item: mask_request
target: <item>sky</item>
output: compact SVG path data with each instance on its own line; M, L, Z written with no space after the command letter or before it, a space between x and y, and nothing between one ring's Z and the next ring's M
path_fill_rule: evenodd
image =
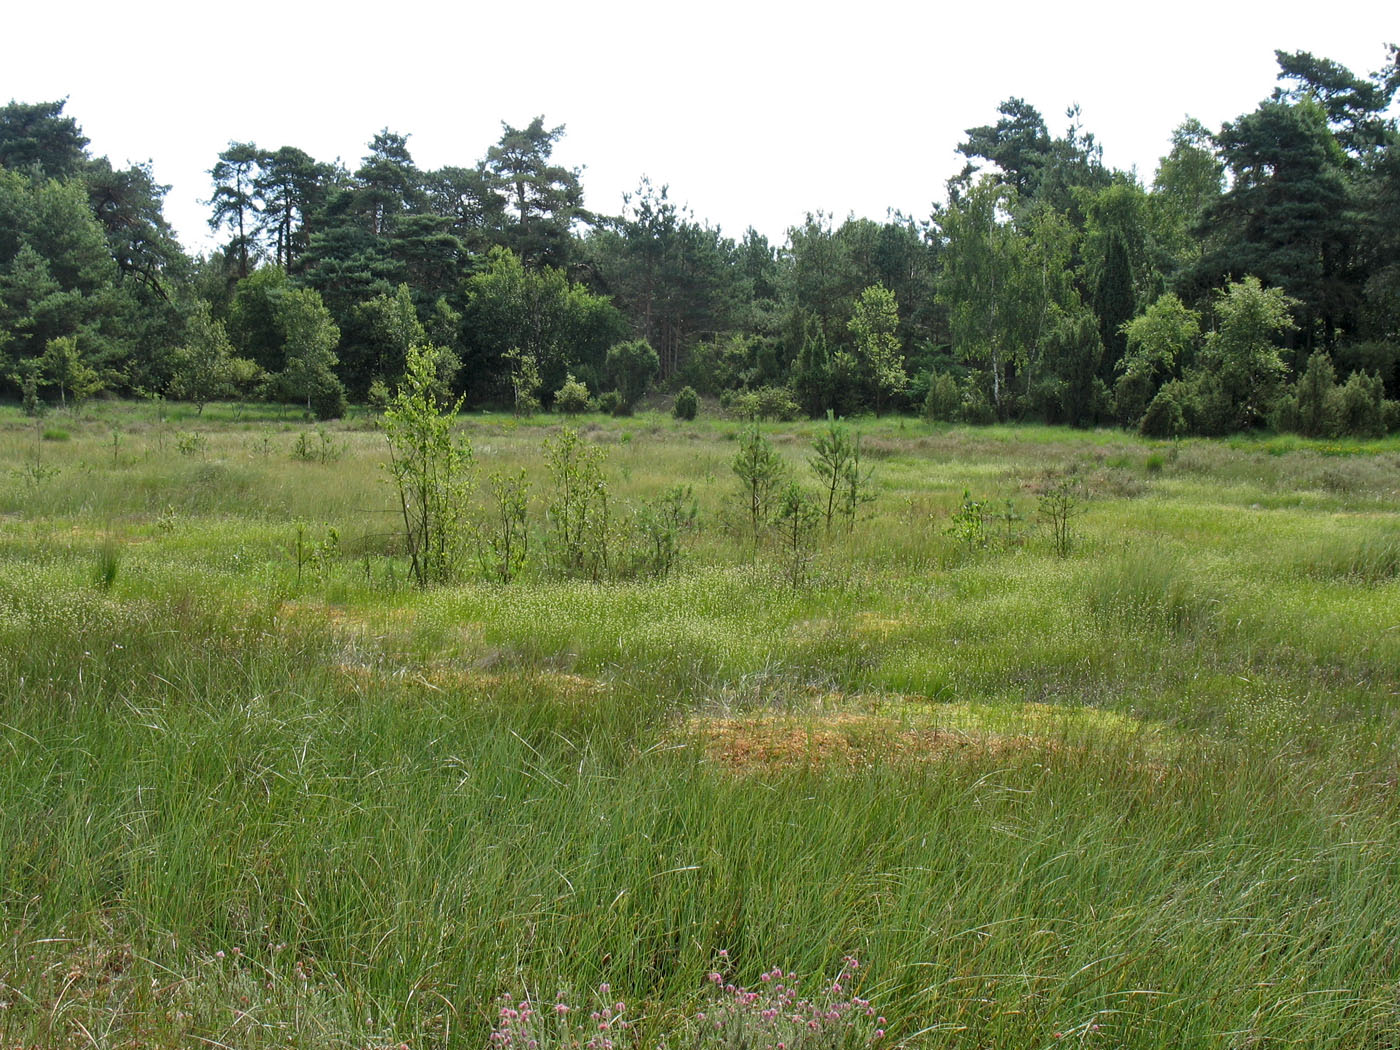
M967 127L995 123L999 101L1020 96L1042 111L1053 134L1065 131L1065 107L1078 103L1085 130L1096 134L1106 163L1150 180L1176 126L1189 114L1212 129L1254 108L1276 85L1275 49L1312 51L1366 75L1383 64L1386 42L1400 41L1395 2L1301 3L1179 0L1167 5L932 2L715 0L705 6L625 0L371 4L252 0L232 6L163 1L123 5L78 0L60 5L22 4L4 16L11 43L0 66L0 102L62 99L91 141L90 151L120 164L150 160L157 181L170 185L165 212L188 250L203 251L215 243L208 228L209 169L231 141L301 148L321 160L357 165L380 128L405 133L419 168L474 165L501 136L502 121L521 128L538 115L567 129L554 154L557 162L582 169L586 206L615 214L643 175L735 238L751 225L777 243L809 212L883 219L889 209L924 218L964 160L955 150Z

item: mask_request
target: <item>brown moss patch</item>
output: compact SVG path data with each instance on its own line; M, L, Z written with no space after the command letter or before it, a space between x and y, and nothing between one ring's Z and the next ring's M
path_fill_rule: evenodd
M743 718L696 718L686 726L699 737L707 759L740 774L803 767L821 767L854 770L881 763L938 761L962 756L979 757L1054 750L1057 745L1025 735L976 734L932 726L918 726L878 716L850 712L802 719L774 716Z

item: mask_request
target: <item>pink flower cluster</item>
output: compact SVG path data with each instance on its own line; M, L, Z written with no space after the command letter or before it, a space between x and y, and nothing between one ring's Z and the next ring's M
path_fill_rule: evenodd
M840 974L827 986L813 995L803 995L797 973L776 967L759 975L760 987L756 991L727 981L717 970L707 976L720 1000L705 1013L696 1014L696 1020L712 1033L718 1046L758 1046L770 1050L824 1050L839 1047L871 1047L885 1038L885 1017L877 1016L871 1002L849 991L860 964L856 958L847 956Z
M527 998L517 1002L508 994L497 1000L496 1022L489 1038L492 1048L519 1050L620 1050L616 1038L630 1035L632 1023L626 1016L626 1004L622 1001L610 1001L610 986L604 982L597 989L600 1006L589 1013L587 1026L573 1016L577 1009L568 1003L566 995L561 992L552 1007L542 1014Z
M776 967L761 974L758 985L751 989L726 978L719 968L708 973L709 999L684 1022L676 1040L698 1050L874 1050L885 1037L886 1018L877 1015L871 1003L853 992L859 963L853 956L845 958L840 974L830 983L820 983L814 992L805 995L796 973ZM571 1005L562 992L550 1008L538 1009L528 1000L504 996L497 1001L496 1018L490 1040L493 1050L640 1050L635 1024L624 1001L613 998L609 984L600 984L595 995L597 1005L584 1016L584 1008ZM718 952L721 967L727 965L728 951Z

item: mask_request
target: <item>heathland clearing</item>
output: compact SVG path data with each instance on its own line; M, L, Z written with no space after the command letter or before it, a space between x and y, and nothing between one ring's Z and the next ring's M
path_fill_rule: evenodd
M560 433L556 418L464 417L481 473L527 471L531 555L513 583L488 579L472 554L452 585L413 587L385 471L385 438L364 419L324 429L211 405L200 417L157 422L146 409L100 403L38 423L0 416L0 1039L22 1045L436 1046L482 1044L499 994L576 995L605 981L644 1016L633 1033L645 1041L676 1030L698 1007L719 950L742 983L775 965L830 976L848 953L862 959L859 991L890 1019L886 1039L930 1046L1205 1045L1391 1046L1400 1040L1400 791L1400 444L1270 440L1149 442L1115 432L1023 427L937 429L892 417L860 425L875 494L856 519L792 553L775 534L753 551L732 470L739 424L584 417L579 432L605 455L618 565L630 563L626 518L670 485L690 484L699 510L669 574L618 570L598 584L552 570L543 509L551 490L541 444ZM805 481L815 423L763 428L794 476ZM1063 549L1040 511L1063 478L1074 482Z

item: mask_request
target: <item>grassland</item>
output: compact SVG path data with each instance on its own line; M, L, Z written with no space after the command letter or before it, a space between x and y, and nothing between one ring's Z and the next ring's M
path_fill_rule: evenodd
M734 423L584 418L621 507L679 481L695 486L700 523L670 576L596 584L554 577L539 558L510 586L477 577L427 591L409 586L383 467L384 439L365 418L326 429L224 406L161 420L147 407L104 405L37 423L0 411L0 1046L428 1047L485 1045L497 996L577 997L604 981L637 1012L639 1045L688 1029L718 958L740 984L773 966L831 976L848 953L862 959L858 990L888 1018L887 1043L934 1047L1400 1047L1400 444L1320 445L1290 438L1153 444L1119 434L1034 428L938 429L890 418L861 424L878 496L852 534L822 541L802 586L791 586L778 550L751 551L734 521ZM558 420L479 416L462 421L483 469L529 471L536 551L544 544L542 443ZM1062 558L1035 516L1039 492L1066 471L1079 480L1072 550ZM982 544L949 533L965 492L997 509ZM800 477L816 424L766 428ZM322 545L335 529L335 552L298 560L295 544Z

